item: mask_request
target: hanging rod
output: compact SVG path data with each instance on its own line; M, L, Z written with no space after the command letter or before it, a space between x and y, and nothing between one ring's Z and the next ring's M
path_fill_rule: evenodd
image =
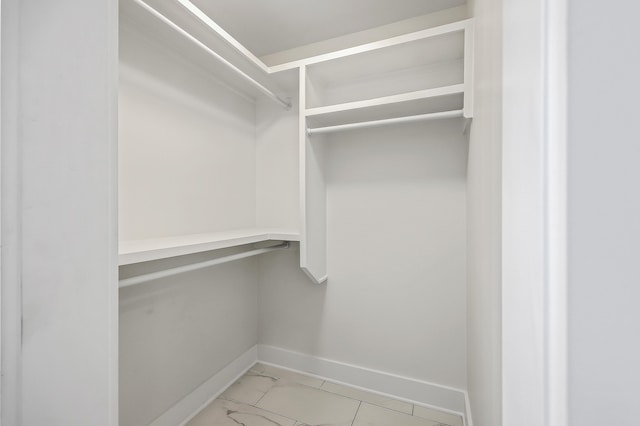
M463 117L463 110L455 110L453 111L449 111L402 117L354 123L315 128L307 128L307 134L309 135L335 132L345 130L385 125L390 124L404 123L420 121Z
M236 73L245 80L255 87L269 98L281 105L287 110L291 108L291 103L281 98L259 82L254 79L217 53L182 28L153 8L143 1L141 0L132 0L137 4L161 21L180 34L189 40L220 62Z
M278 250L289 249L289 241L284 243L264 248L251 250L236 254L196 263L149 273L133 277L119 280L119 287L121 288L140 284L149 281L163 278L183 273L205 268L216 265L246 258Z

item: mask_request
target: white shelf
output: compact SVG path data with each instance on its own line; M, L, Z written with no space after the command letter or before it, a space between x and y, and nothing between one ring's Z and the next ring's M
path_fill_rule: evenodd
M277 66L271 67L271 71L300 66L300 121L299 136L301 165L300 170L300 186L302 239L300 243L301 267L315 283L327 281L326 201L327 187L324 163L325 133L349 130L357 128L440 119L465 119L465 126L473 116L473 19L462 21L386 39Z
M270 66L270 72L277 72L297 68L303 66L308 66L338 59L370 52L377 50L413 42L413 41L431 38L435 38L449 34L467 30L472 23L473 19L468 19L460 21L396 36L386 39L367 43L310 57L298 59L280 64L274 64Z
M275 81L287 85L286 91L295 88L294 73L286 73L274 79L269 75L269 71L265 66L261 67L239 52L210 28L205 25L177 2L154 2L147 0L141 0L156 12L151 12L133 0L120 0L120 38L125 42L121 42L121 62L129 62L131 58L127 51L128 45L133 37L138 39L143 38L152 43L204 70L219 82L252 99L258 99L264 96L272 97L276 96L285 97L284 93ZM190 35L185 36L181 30ZM162 19L169 20L170 24ZM231 69L229 64L236 69ZM133 61L137 60L133 55ZM153 14L158 13L161 17ZM176 29L173 25L181 29Z
M430 89L372 99L307 109L305 113L309 127L328 126L348 124L358 122L402 117L421 114L455 110L462 108L463 104L464 87L463 83L449 86Z
M179 256L255 243L266 241L300 241L300 233L270 228L250 228L211 233L195 234L171 237L119 242L119 265L124 265Z
M346 82L351 82L376 76L382 76L402 70L417 69L421 70L437 64L460 60L464 58L464 34L461 29L455 32L440 34L439 36L424 38L405 43L393 45L385 45L381 48L324 62L317 63L309 66L309 70L314 81L323 87L341 86Z

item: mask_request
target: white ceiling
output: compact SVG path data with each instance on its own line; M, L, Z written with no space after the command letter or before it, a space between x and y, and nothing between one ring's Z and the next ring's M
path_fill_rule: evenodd
M256 55L260 56L359 31L464 4L466 0L191 0L235 38Z

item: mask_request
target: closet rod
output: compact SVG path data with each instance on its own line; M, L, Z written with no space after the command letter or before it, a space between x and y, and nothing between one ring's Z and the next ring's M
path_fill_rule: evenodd
M315 128L308 128L306 133L310 136L313 134L317 134L328 133L359 128L379 126L383 125L421 121L451 118L456 118L463 117L463 110L455 110L453 111L448 111L418 115L370 121L323 127Z
M140 284L149 281L163 278L204 268L254 256L270 252L289 248L289 241L284 243L264 248L251 250L236 254L196 263L159 271L119 280L119 287L121 288Z
M245 80L255 87L269 98L281 105L286 109L291 109L291 103L285 100L284 100L257 81L228 61L182 28L153 8L143 1L141 0L132 0L137 4L161 21L180 34L192 42L220 62L236 73Z

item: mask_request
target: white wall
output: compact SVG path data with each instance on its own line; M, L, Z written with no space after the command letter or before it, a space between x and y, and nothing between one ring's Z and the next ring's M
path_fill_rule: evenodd
M467 208L468 241L467 250L467 361L468 389L474 426L498 426L502 425L501 401L501 210L502 76L502 13L502 0L476 0L469 3L470 13L475 19L474 116L470 132L468 171Z
M637 24L640 6L634 2L615 0L604 5L592 0L571 1L569 5L569 103L568 194L569 356L569 416L571 426L592 426L604 424L637 424L640 420L638 397L640 386L640 339L640 311L637 305L640 298L640 270L638 266L640 231L640 169L638 165L640 146L634 123L637 117L637 100L640 96L640 57L637 46L640 30Z
M256 226L261 227L272 227L299 232L299 195L298 172L298 120L297 101L293 100L293 106L290 110L286 110L269 99L263 98L256 103L255 179L256 203Z
M120 426L147 425L228 364L257 343L258 280L256 259L248 259L154 281L120 290ZM123 277L211 258L205 254L186 257L120 268Z
M120 28L119 161L120 237L125 240L254 227L257 221L256 196L257 178L256 155L256 107L253 101L221 84L204 70L186 61L174 52L148 39L123 18ZM257 343L257 259L249 259L154 281L120 291L120 426L135 426L148 424L160 416L203 383ZM124 277L237 252L233 249L122 267L120 273Z
M328 217L328 264L329 282L325 285L313 285L299 269L296 252L269 253L261 258L259 335L260 343L460 388L466 388L465 203L467 145L459 121L443 121L363 130L333 135L327 139L326 166Z
M502 252L502 365L503 425L537 426L545 424L549 406L548 395L549 325L548 259L549 247L548 182L547 148L549 141L547 78L547 56L548 25L545 0L503 0L503 71Z
M117 59L117 2L65 0L53 3L23 0L18 2L3 1L3 122L8 116L13 118L8 134L3 131L2 145L3 163L3 295L19 296L6 301L13 305L11 312L21 316L21 346L15 349L15 341L3 339L3 352L8 349L12 356L3 360L3 376L9 368L12 388L3 387L3 425L117 425L117 384L116 151ZM19 78L7 87L4 73L20 72ZM11 49L20 46L15 56L5 56L6 42Z
M152 40L123 18L120 27L119 147L119 231L121 241L254 227L256 220L255 102L224 86L206 71Z
M19 1L3 1L1 5L1 67L0 71L2 80L1 93L1 144L0 167L2 188L0 197L1 211L1 266L0 270L2 290L0 294L1 302L1 359L0 424L18 424L20 412L19 399L21 324L20 252L19 247L21 235L20 224L21 207L20 202L20 142L18 138L19 93Z

